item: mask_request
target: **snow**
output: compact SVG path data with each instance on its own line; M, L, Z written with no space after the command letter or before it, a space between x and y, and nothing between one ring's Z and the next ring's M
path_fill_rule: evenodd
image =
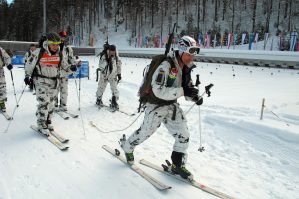
M199 118L198 106L194 108L186 115L191 136L187 166L200 182L237 198L297 198L299 178L299 105L298 80L299 74L297 70L267 68L218 64L196 63L198 67L194 70L193 75L200 74L201 85L200 89L203 93L204 86L210 83L214 84L210 98L205 97L201 110L201 118L204 152L199 152ZM98 60L93 57L82 57L82 59L90 61L91 71L91 80L81 79L81 110L86 133L84 134L80 118L76 119L63 120L55 114L54 125L56 130L70 139L70 151L62 152L49 142L31 130L29 126L35 123L36 99L26 88L16 112L8 133L0 133L0 197L4 199L41 198L172 198L216 198L209 194L137 163L143 169L164 183L174 187L166 192L160 192L137 174L102 149L102 145L106 144L112 147L119 147L117 142L124 132L128 136L142 124L143 113L132 126L123 132L101 133L89 125L89 121L93 121L104 131L123 129L133 122L137 115L131 117L118 112L112 113L104 109L99 111L95 105L95 94L97 86L95 79L95 66ZM142 79L143 68L151 61L148 59L123 58L123 79L119 85L120 95L120 109L130 113L136 112L138 105L137 89ZM135 157L137 161L144 158L158 165L170 157L174 140L163 125L152 136L135 150ZM69 109L78 113L78 101L75 80L69 80ZM8 95L7 109L10 114L15 105L10 73L5 69ZM14 68L13 73L18 98L23 88L24 68ZM179 101L183 110L187 111L193 103L180 99ZM266 107L263 120L259 120L262 101L264 97ZM107 86L103 101L107 105L112 94ZM1 115L0 120L0 132L6 128L8 123ZM278 118L270 112L277 114Z

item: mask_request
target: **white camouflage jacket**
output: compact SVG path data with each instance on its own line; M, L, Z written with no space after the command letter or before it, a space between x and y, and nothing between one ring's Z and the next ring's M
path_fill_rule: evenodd
M51 78L57 78L61 77L60 72L61 74L61 70L69 71L70 65L68 62L67 53L64 47L62 54L62 59L60 65L60 69L55 67L41 67L39 63L37 63L39 54L41 50L41 48L37 48L32 54L28 61L25 65L25 73L26 77L31 77L34 70L36 68L37 75ZM44 52L50 56L52 54L49 52L47 40L43 43L43 47L45 50ZM59 49L57 53L61 52L60 51Z
M11 58L4 49L0 47L0 52L1 50L0 55L0 68L4 68L3 67L8 65L11 64Z
M175 69L174 67L173 69L168 61L163 61L158 67L154 73L152 79L152 84L151 82L153 92L155 96L161 99L166 100L175 100L182 96L184 96L184 90L182 86L182 77L183 73L181 69L175 56L175 52L170 52L167 57L171 57L175 65ZM186 100L192 100L188 97L185 97ZM193 66L193 63L189 64Z
M72 65L76 65L78 64L78 60L76 60L76 58L73 53L73 49L69 46L65 46L64 49L66 53L67 57L67 63L69 64L69 68L66 70L63 68L61 68L60 73L60 77L66 77L70 74L74 73L74 72L70 70L70 66Z
M118 53L116 53L116 56L112 58L112 71L110 71L108 64L104 55L99 61L99 68L102 74L104 75L105 79L106 79L110 80L115 79L118 74L121 74L121 69L122 63L118 55ZM109 54L109 49L107 52L108 56Z

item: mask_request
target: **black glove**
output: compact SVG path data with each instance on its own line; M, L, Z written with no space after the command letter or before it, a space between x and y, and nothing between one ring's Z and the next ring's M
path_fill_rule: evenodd
M117 74L118 82L121 80L121 74L118 74L118 76Z
M196 97L198 97L198 92L199 92L197 88L191 87L184 87L184 96L191 97L192 99Z
M26 85L30 85L31 82L29 77L25 77L24 81Z
M14 67L12 66L14 65L10 64L8 66L7 64L7 69L10 70Z
M195 96L197 97L193 98L192 102L193 100L196 104L197 105L202 105L203 103L203 98L198 96ZM200 99L199 100L199 98L200 98Z
M76 65L71 65L70 68L71 71L75 72L77 69Z

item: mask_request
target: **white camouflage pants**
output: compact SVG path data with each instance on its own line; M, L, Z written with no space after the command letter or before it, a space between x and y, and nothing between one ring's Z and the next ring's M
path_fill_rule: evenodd
M106 88L108 81L110 84L110 86L112 95L116 97L116 100L120 99L119 98L119 92L117 88L117 77L113 78L112 80L108 80L104 74L100 73L100 79L98 83L98 88L96 94L97 98L101 98Z
M175 141L173 148L173 151L180 152L186 154L187 149L189 145L189 133L186 120L184 115L182 109L180 108L178 103L173 103L175 104L157 107L159 105L146 104L145 116L141 127L137 130L130 136L122 147L125 152L133 152L135 147L140 144L151 136L160 126L162 122L168 130L170 134L174 137ZM176 114L174 115L174 111ZM175 116L175 118L172 117Z
M65 106L67 105L68 89L68 78L66 77L62 77L64 78L60 78L60 79L57 91L57 97L55 101L55 106L58 106L59 98L60 100L60 106Z
M38 126L44 124L46 124L47 119L50 121L53 115L54 105L54 101L56 100L57 92L57 80L53 80L51 79L38 77L34 79L34 81L36 88L36 98L38 102L36 115L37 117L37 124Z
M0 69L0 98L1 102L2 100L6 101L6 84L4 70L2 66Z

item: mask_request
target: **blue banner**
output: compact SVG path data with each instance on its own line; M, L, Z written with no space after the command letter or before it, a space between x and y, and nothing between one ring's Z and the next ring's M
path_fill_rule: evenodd
M88 77L89 79L89 62L87 61L82 61L81 67L78 67L76 72L68 76L68 78L81 78Z
M12 64L15 65L24 65L24 56L22 55L17 55L13 56L12 60Z
M249 36L249 50L253 49L252 48L252 44L254 40L254 33L250 33Z

